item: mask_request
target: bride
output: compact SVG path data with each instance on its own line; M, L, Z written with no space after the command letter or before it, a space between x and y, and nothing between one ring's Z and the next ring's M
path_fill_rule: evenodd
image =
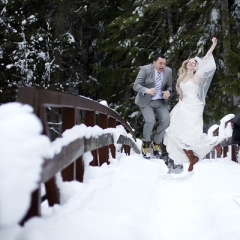
M222 149L219 143L221 140L217 137L211 137L204 133L203 132L203 113L205 102L205 97L216 69L216 65L212 53L217 44L217 40L214 36L212 39L212 46L204 57L203 59L196 57L184 61L179 71L179 75L176 86L176 89L179 95L179 101L170 113L170 126L165 130L164 143L170 158L174 160L175 164L190 163L188 170L189 172L193 170L193 165L198 162L198 160L203 158L211 151L214 146L217 151L218 155L222 153Z

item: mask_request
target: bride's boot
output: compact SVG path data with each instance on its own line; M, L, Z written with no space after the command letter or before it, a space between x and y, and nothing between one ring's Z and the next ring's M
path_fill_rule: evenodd
M189 160L190 164L189 165L188 171L191 172L193 169L193 165L197 163L199 159L197 156L195 156L192 150L188 150L184 149L183 150L187 156Z
M222 155L222 148L220 144L217 145L213 147L216 149L217 152L217 155L220 156Z

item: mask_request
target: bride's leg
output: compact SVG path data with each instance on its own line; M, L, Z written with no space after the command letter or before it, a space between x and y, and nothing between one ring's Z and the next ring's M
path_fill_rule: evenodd
M193 169L193 165L197 163L199 159L199 158L195 156L192 150L188 150L184 149L183 150L187 156L189 160L190 164L189 165L188 171L191 172Z
M217 155L220 156L222 155L222 148L220 144L217 145L213 147L216 149L217 152Z

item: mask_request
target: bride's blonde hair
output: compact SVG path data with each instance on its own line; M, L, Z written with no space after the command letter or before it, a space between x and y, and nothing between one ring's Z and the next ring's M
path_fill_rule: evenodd
M181 81L183 79L187 72L187 70L186 66L189 60L194 59L196 62L197 65L198 63L194 58L190 58L184 61L183 62L181 67L178 71L178 77L177 81ZM195 70L194 73L196 72Z

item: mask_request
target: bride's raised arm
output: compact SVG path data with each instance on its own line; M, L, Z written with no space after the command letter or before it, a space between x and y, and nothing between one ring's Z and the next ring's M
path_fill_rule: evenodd
M205 105L205 98L212 80L214 74L216 69L216 64L213 56L212 53L215 48L217 44L217 38L213 37L212 40L212 45L205 56L204 57L199 63L198 65L198 69L195 75L196 77L194 80L196 79L199 84L199 88L198 93L199 98Z
M217 44L217 38L213 37L212 40L212 45L208 51L204 58L207 57L209 57L211 55Z
M212 40L212 45L204 57L201 59L197 57L195 57L195 59L198 63L196 74L194 76L193 82L198 85L199 85L202 77L205 73L211 71L216 68L215 62L212 56L212 53L215 48L217 44L217 38L213 37Z

